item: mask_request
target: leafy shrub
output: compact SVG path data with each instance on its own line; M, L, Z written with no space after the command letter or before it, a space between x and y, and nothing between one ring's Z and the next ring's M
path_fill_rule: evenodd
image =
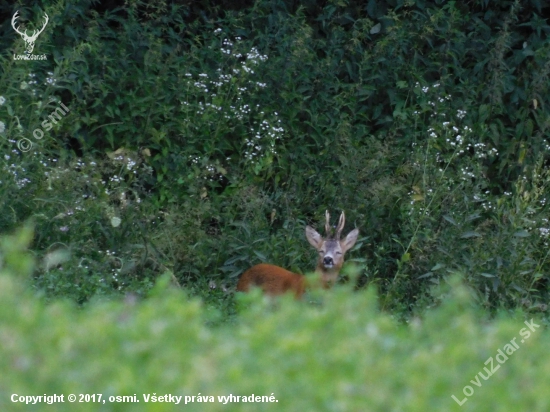
M225 410L229 407L259 410L353 410L382 411L468 410L524 411L526 406L532 411L544 411L549 400L546 392L549 334L540 321L527 318L528 326L518 311L513 316L502 314L492 321L486 320L471 299L471 291L452 280L451 286L437 292L446 295L445 302L422 318L413 318L406 326L378 312L375 290L355 294L347 287L339 287L329 293L321 291L310 297L318 303L296 302L291 295L283 297L274 305L255 292L239 300L242 307L238 321L213 328L205 325L205 310L198 300L167 286L170 277L161 277L148 299L140 300L128 296L125 300L97 301L79 310L71 301L59 300L46 304L22 289L22 280L32 273L32 261L23 250L33 234L28 230L21 235L3 240L0 281L0 337L3 343L0 350L0 408L11 411L28 410L29 405L11 401L12 396L64 395L64 402L55 404L55 410L97 410L127 410L129 406L109 397L126 396L140 401L130 404L133 410L174 410L174 404L145 402L144 395L158 395L190 396L188 404L176 406L199 411ZM249 407L233 401L229 406L217 398L230 395L239 396L273 396L277 402L255 403ZM79 402L80 394L103 395L100 401ZM75 404L68 401L69 393L77 396ZM509 352L505 360L498 350ZM453 397L464 404L460 409Z
M346 211L349 224L360 228L363 240L349 257L362 265L359 285L373 284L380 289L383 308L407 317L439 302L429 288L459 270L485 307L493 311L500 307L546 311L548 281L547 204L549 150L548 131L548 26L543 18L549 7L541 2L397 2L381 0L314 3L300 6L285 1L246 3L148 3L138 0L97 4L85 0L43 5L52 19L35 46L52 57L31 66L13 60L10 51L20 52L24 42L9 29L0 39L0 81L6 85L0 100L0 171L0 228L6 233L33 216L38 234L32 247L41 262L35 273L35 287L85 303L95 294L135 292L142 297L166 269L174 271L174 281L231 313L230 290L240 272L261 260L304 272L313 265L303 236L303 224L320 223L325 209ZM71 111L38 141L31 134L61 102ZM16 144L24 137L33 141L33 150L24 154ZM37 8L22 8L22 21L42 12Z

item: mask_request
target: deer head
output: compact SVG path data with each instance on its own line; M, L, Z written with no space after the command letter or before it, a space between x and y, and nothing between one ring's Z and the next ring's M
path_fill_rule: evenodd
M353 247L356 242L359 233L358 229L352 230L344 239L340 239L345 223L345 215L342 211L334 236L331 232L329 211L326 211L326 220L325 225L326 237L323 238L319 233L310 226L306 226L306 236L309 242L318 252L318 260L316 270L321 276L321 282L326 289L336 282L341 268L344 262L344 256L347 251Z

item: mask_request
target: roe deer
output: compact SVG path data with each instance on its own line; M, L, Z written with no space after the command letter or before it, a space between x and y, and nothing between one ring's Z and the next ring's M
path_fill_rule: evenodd
M305 232L307 240L318 252L318 259L315 271L319 277L322 287L326 289L330 288L336 281L344 261L344 254L355 245L359 233L358 229L352 230L344 239L340 240L341 233L345 224L345 215L342 211L334 237L330 232L330 216L327 210L325 226L326 237L324 238L310 226L306 226ZM247 292L250 288L255 286L260 288L268 295L279 295L292 290L298 299L305 293L306 281L305 276L293 273L280 267L269 264L258 264L244 272L237 285L237 291Z

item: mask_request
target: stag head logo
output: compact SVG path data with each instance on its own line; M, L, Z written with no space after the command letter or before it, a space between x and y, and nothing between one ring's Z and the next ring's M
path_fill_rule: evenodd
M18 17L19 10L14 15L11 22L12 26L17 33L21 35L26 45L26 53L31 54L34 48L35 42L38 36L42 33L46 26L49 20L48 15L44 12L45 17L45 21L41 29L33 31L32 35L27 35L27 30L21 32L16 26L16 21Z

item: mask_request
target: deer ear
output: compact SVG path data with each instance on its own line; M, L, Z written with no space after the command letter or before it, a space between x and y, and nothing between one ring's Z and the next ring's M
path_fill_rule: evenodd
M357 240L359 233L358 229L355 229L351 231L341 243L341 246L343 250L343 253L352 248L355 244Z
M306 226L305 233L306 233L306 237L308 241L313 247L317 249L321 246L323 239L322 237L316 230L309 226Z

